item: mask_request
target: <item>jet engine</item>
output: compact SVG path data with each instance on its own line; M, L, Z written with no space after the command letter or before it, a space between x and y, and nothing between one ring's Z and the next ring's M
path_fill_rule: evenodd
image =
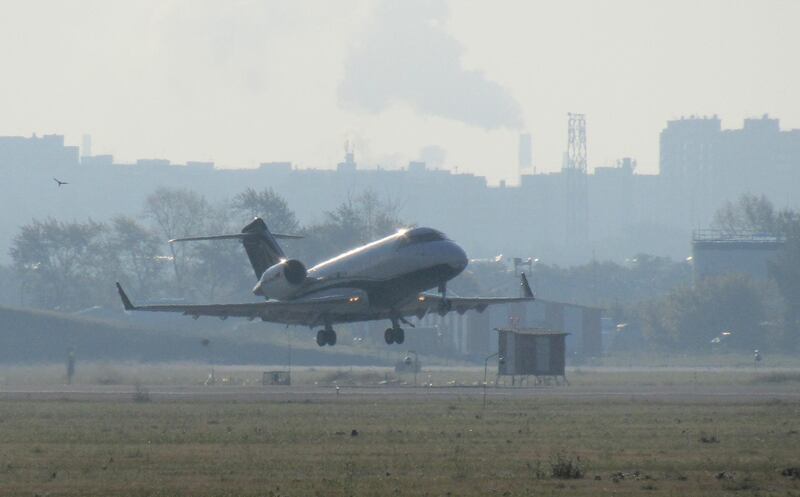
M303 263L297 260L289 259L280 262L266 269L262 275L258 283L253 290L253 294L275 299L284 299L292 296L300 287L307 277L307 270Z

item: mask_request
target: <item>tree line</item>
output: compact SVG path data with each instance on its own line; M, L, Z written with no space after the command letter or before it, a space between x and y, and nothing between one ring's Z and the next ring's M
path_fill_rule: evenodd
M797 351L800 336L800 212L791 209L777 210L765 196L744 195L737 200L728 203L716 212L712 225L722 235L746 235L767 236L780 241L781 246L767 262L768 279L757 280L745 274L734 273L704 278L691 284L678 285L662 296L646 301L619 312L637 328L649 347L661 350L706 351L714 349L748 351L765 348L784 352Z
M759 234L781 240L782 246L768 262L766 280L757 280L745 274L734 273L694 280L692 262L644 254L633 255L623 262L595 261L571 267L564 267L540 262L532 263L529 278L538 298L602 308L611 325L621 324L607 337L611 351L624 354L639 350L678 352L747 351L758 349L797 351L800 340L800 213L792 210L777 210L765 196L745 195L719 208L711 225L723 235ZM454 292L497 296L514 294L518 281L504 262L484 261L470 265L469 273L452 284Z
M170 239L203 234L236 233L255 216L263 217L272 232L303 235L306 239L286 242L288 254L310 264L375 237L391 233L405 224L398 218L397 205L368 191L349 197L317 223L301 225L283 197L268 187L262 190L248 189L227 202L212 204L203 196L191 190L160 188L147 197L137 216L116 216L107 221L65 221L54 219L35 220L21 227L10 248L12 267L20 283L21 298L23 305L73 311L97 305L114 305L118 299L112 284L119 280L133 295L156 299L182 299L190 301L252 298L249 291L254 284L254 276L240 244L232 242L165 243Z
M314 223L302 225L284 199L271 189L248 189L227 202L214 204L190 189L161 189L148 196L137 216L118 216L103 222L92 220L67 222L54 219L34 220L20 229L11 246L12 268L0 268L7 277L12 271L20 282L21 301L28 306L73 311L96 305L118 306L113 281L120 281L137 299L182 299L188 301L242 301L250 298L254 277L241 245L233 242L165 243L170 239L186 236L238 232L253 216L263 217L273 232L304 235L304 240L286 241L286 253L310 266L342 251L389 234L408 224L399 217L399 205L368 191L351 196ZM757 348L796 350L800 331L800 212L776 209L766 197L747 195L722 207L714 217L713 227L726 234L761 233L783 239L783 246L769 262L769 280L758 282L743 274L730 274L694 282L690 263L640 253L622 264L600 260L569 268L537 262L529 279L541 298L604 308L614 323L624 324L611 345L621 351L632 348L678 351L711 351L713 340L724 336L722 345L729 349L747 350ZM450 287L456 295L513 295L518 279L510 278L505 264L473 263Z

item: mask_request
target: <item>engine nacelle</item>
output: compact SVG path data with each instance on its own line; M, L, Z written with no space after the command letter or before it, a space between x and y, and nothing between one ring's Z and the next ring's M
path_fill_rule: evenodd
M292 296L300 287L307 277L307 271L302 262L292 259L282 261L265 270L258 283L253 290L253 294L275 299L284 299Z

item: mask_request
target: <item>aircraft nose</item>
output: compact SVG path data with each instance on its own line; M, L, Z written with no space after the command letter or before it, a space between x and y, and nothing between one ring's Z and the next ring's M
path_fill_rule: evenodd
M464 250L457 244L451 242L450 257L449 264L455 269L459 272L463 271L466 267L468 263L468 259L466 254Z

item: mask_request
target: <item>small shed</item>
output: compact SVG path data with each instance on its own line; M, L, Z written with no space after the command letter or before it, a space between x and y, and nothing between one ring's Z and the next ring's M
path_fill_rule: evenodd
M289 371L277 370L279 371L264 371L262 375L262 385L266 386L269 385L283 385L287 386L291 385L291 372Z
M558 383L561 378L566 384L565 369L565 340L568 333L541 328L520 328L516 329L495 329L499 333L498 354L504 359L499 362L498 376L522 377L527 380L528 376L534 376L537 383L548 383L552 381Z

